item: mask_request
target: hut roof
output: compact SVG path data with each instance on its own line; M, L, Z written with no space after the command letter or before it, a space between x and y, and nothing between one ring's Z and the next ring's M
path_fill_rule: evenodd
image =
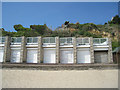
M114 49L113 52L114 53L119 53L120 51L120 47L118 47Z

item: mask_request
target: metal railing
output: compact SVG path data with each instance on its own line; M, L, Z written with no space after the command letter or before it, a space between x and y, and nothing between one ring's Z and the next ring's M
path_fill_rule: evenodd
M26 43L29 44L38 44L38 38L36 37L27 37L26 39Z
M76 41L77 45L90 45L90 38L77 38Z
M0 44L4 44L5 42L5 37L0 37Z
M21 44L22 38L23 37L11 37L11 44Z
M42 43L45 44L56 44L56 40L55 37L45 37L42 39Z
M108 38L93 38L93 45L108 45ZM60 38L60 45L72 45L73 43L73 37L63 37L65 38ZM90 38L89 37L87 38L76 38L76 41L77 45L90 45ZM43 38L42 39L42 43L45 44L56 44L56 38L54 37L45 37ZM27 37L26 39L26 43L29 44L38 44L38 37ZM23 37L11 37L11 44L21 44L22 38ZM5 43L5 39L7 38L4 37L0 37L0 44L4 44Z
M108 38L93 38L93 45L108 45Z
M67 37L65 38L60 38L60 45L72 45L73 43L73 38L71 37Z

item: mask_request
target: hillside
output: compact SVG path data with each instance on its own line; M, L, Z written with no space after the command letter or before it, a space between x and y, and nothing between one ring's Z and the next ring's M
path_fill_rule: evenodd
M108 24L100 25L96 25L92 23L81 24L77 23L76 24L70 23L66 24L68 25L61 25L63 26L58 28L55 30L60 32L61 31L65 32L63 31L69 31L74 35L72 36L87 36L85 37L89 36L96 37L101 37L105 38L108 37L113 39L111 40L116 40L117 42L118 38L119 34L120 36L120 32L118 32L118 28L120 28L120 26L117 24ZM75 32L75 35L74 34Z
M76 24L72 23L69 23L69 21L67 21L55 30L53 31L49 28L48 28L46 24L42 25L30 25L30 28L26 28L21 25L22 24L14 25L14 30L15 28L16 32L8 32L3 29L5 28L0 29L2 31L2 35L5 36L18 37L22 36L31 37L41 36L52 37L50 36L55 37L55 36L64 37L89 37L100 38L104 38L108 37L111 38L113 43L112 42L113 49L119 46L120 46L120 43L119 45L118 40L120 40L120 30L119 32L120 24L120 18L117 14L111 21L109 21L103 25L98 25L91 23L80 24L79 22L75 23Z

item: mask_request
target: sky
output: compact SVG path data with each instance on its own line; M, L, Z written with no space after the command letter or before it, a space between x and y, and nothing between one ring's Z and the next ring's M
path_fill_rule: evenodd
M17 24L21 24L25 27L29 28L31 24L32 25L40 25L47 24L48 27L53 29L53 30L59 26L61 26L65 21L69 21L70 23L74 23L78 22L82 24L85 23L103 24L106 22L108 22L113 16L118 15L118 2L2 2L2 27L7 31L15 31L13 27L13 26Z

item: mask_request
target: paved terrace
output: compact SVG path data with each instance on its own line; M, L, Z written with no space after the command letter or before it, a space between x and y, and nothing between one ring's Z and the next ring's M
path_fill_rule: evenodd
M20 63L22 64L18 63L19 64L13 63L14 64L9 63L5 63L0 65L2 68L3 69L8 69L6 68L15 69L31 69L46 70L95 70L93 69L98 70L103 70L108 69L106 70L111 69L109 70L114 69L118 69L118 64L42 64L38 63L36 64L32 64Z

